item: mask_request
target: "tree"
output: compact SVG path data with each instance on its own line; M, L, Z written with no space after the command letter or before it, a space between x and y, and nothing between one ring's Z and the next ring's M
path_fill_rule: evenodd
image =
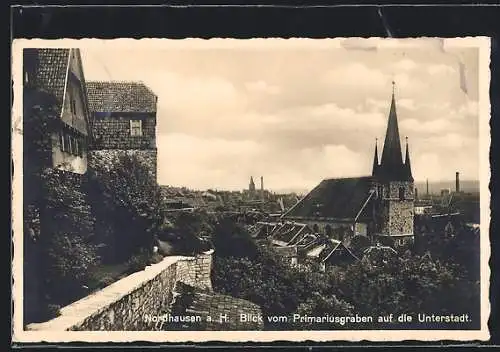
M93 166L89 171L89 177L90 181L86 190L92 201L93 210L97 221L96 231L101 242L106 245L106 256L110 262L123 262L143 249L151 253L155 240L155 236L163 222L163 215L161 211L161 199L160 188L157 184L155 179L150 175L149 166L134 154L123 154L115 158L102 156L93 160Z

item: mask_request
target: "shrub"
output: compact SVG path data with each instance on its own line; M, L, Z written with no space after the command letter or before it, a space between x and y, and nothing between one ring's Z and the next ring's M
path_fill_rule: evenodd
M45 206L41 214L41 233L39 243L43 268L45 298L50 302L65 304L79 298L86 293L84 286L88 278L88 271L100 263L97 255L95 246L92 242L94 220L84 194L81 191L80 185L84 180L73 174L52 169L48 169L41 175L44 182L44 194Z
M155 179L151 176L149 166L134 154L122 154L115 158L111 157L107 158L103 155L93 159L93 168L89 170L90 181L86 190L92 199L93 211L97 220L96 230L99 240L106 245L107 262L115 263L124 262L143 248L151 250L154 245L154 236L158 233L163 220L160 201L160 189Z

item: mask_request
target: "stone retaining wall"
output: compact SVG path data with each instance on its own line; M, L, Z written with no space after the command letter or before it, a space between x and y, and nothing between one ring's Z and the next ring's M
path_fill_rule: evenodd
M118 330L151 330L151 325L144 322L144 315L159 315L172 302L175 283L179 281L191 286L207 291L212 291L210 277L213 249L195 257L169 256L159 263L146 267L143 271L137 272L112 284L107 287L88 296L61 309L61 315L47 322L28 325L27 330L38 330L65 331L69 330L88 331L103 330L107 331Z

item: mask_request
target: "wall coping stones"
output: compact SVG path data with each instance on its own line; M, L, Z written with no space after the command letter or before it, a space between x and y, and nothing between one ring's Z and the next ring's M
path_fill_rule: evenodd
M96 315L105 310L114 303L120 300L141 287L147 282L151 281L163 272L169 267L183 261L195 261L197 257L183 256L167 256L161 262L148 266L143 270L132 274L122 279L117 281L106 287L60 309L60 315L53 319L46 322L29 324L27 330L39 331L43 330L64 331L69 330L74 326L81 324L90 316ZM209 256L215 251L212 249L202 253L198 256Z

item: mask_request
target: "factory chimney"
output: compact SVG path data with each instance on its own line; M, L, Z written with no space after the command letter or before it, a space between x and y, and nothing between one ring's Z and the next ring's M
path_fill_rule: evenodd
M426 179L426 194L428 197L429 193L429 186L428 179Z
M263 176L261 176L261 198L264 199L264 191L263 180Z
M456 193L459 193L460 191L460 185L459 176L459 172L456 172Z

